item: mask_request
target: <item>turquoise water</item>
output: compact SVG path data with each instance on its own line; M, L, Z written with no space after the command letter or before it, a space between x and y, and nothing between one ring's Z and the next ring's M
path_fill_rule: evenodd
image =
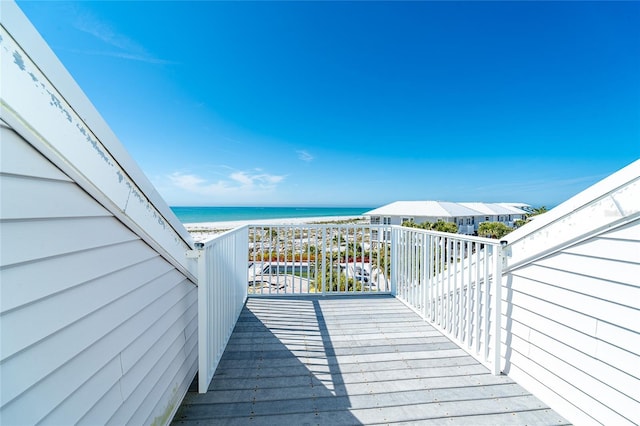
M170 207L182 223L234 221L269 219L298 218L340 216L358 216L376 207L262 207Z

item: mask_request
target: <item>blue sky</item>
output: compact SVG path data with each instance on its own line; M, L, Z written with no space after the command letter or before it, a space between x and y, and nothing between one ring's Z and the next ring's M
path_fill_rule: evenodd
M313 205L374 207L398 200L524 202L537 206L554 206L640 157L640 2L175 2L51 2L17 1L170 206L228 206Z

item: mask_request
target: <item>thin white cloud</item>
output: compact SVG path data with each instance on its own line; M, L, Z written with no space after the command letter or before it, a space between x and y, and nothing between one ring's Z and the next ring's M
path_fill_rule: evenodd
M209 181L197 175L175 172L168 176L169 180L173 186L191 193L209 196L226 196L233 193L242 193L246 195L263 193L275 190L278 184L284 181L285 176L281 175L274 175L262 172L259 170L251 171L235 171L231 173L225 178L214 181Z
M108 50L82 50L78 52L81 53L91 55L110 56L125 59L157 64L167 64L172 62L157 58L146 50L143 46L125 35L118 32L108 23L98 18L93 14L86 11L77 11L73 24L76 29L92 36L108 46Z
M84 55L99 56L105 56L142 62L153 64L175 64L176 62L160 59L155 58L147 55L143 55L124 52L112 51L105 50L101 51L95 50L89 50L69 49L70 52L76 53Z
M299 150L297 151L296 151L300 160L307 162L309 162L313 161L314 157L309 153L305 150Z
M569 187L585 185L590 185L602 179L605 175L593 175L574 178L556 179L537 179L509 182L504 182L497 184L484 186L475 188L478 191L495 191L516 190L524 192L536 192L540 193L561 187Z
M267 189L272 187L276 185L281 182L284 178L284 176L266 174L266 173L257 174L253 174L240 171L242 172L235 172L230 175L231 179L236 182L243 186L251 188L258 188Z
M194 175L187 174L183 174L176 172L169 176L170 181L176 186L185 190L194 191L201 187L206 181Z

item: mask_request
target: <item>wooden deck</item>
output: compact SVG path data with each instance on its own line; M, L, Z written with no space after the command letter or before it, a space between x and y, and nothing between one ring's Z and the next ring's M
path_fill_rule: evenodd
M397 300L390 296L368 296L364 297L250 298L243 311L207 393L198 395L193 384L172 424L352 425L401 423L408 424L568 424L565 420L506 376L494 376L484 367Z

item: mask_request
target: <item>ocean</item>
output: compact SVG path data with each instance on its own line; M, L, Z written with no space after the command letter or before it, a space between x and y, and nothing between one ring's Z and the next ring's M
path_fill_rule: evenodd
M359 216L376 207L170 207L182 223L237 221L268 219L302 218L315 217L348 216Z

